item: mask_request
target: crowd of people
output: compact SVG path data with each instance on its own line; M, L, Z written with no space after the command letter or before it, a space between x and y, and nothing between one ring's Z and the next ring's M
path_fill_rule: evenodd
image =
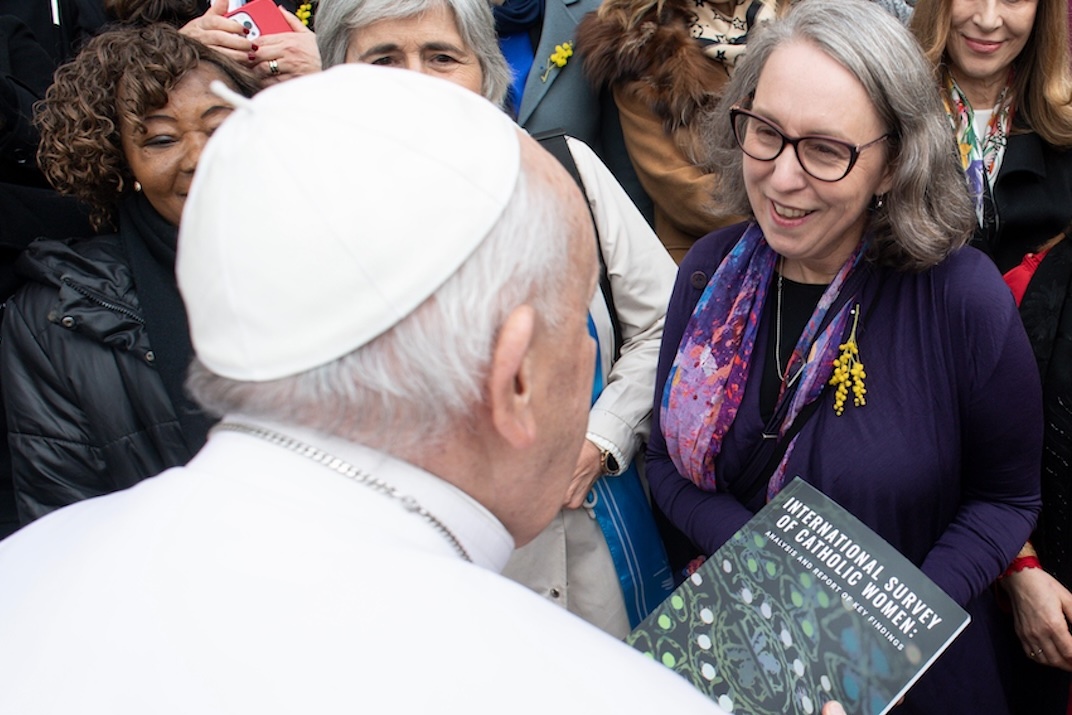
M0 584L0 712L335 712L392 700L402 711L434 709L463 695L473 712L563 707L572 712L666 707L718 713L718 707L620 641L795 476L812 483L888 541L970 614L972 622L895 707L902 714L1066 715L1072 712L1072 318L1072 57L1067 0L322 0L278 6L287 31L260 35L229 17L239 0L71 0L0 10L0 246L3 250L0 391L7 435L0 460ZM829 701L823 715L861 706Z

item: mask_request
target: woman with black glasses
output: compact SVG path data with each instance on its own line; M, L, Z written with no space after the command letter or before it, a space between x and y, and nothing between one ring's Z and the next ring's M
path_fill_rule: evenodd
M1005 713L1006 643L995 643L996 604L988 586L1013 558L1034 523L1039 505L1040 385L1031 352L1010 294L991 260L965 245L974 227L974 213L926 60L907 31L879 8L861 0L805 0L754 40L706 128L720 195L752 220L701 238L683 262L666 317L647 470L654 499L703 554L711 554L787 483L798 475L838 501L915 563L973 616L972 624L912 689L898 713ZM847 711L863 711L864 704L845 697Z

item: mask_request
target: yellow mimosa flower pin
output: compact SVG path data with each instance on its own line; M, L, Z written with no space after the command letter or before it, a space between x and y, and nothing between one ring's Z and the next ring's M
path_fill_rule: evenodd
M541 76L541 81L546 82L551 71L555 67L561 68L565 66L568 60L573 54L572 40L555 46L555 50L549 57L542 75Z

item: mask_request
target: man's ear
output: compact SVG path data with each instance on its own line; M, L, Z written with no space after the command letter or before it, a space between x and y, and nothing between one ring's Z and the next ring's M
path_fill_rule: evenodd
M523 448L533 443L536 438L536 420L532 409L535 357L532 352L536 326L536 317L534 309L526 304L514 309L504 321L495 344L487 380L488 392L488 405L493 425L504 440L514 447Z

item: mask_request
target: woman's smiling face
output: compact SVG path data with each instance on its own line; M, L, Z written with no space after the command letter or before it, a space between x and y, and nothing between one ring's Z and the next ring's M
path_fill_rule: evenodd
M869 217L869 207L874 196L889 190L888 144L879 142L861 152L854 166L842 180L834 182L819 181L805 172L789 144L770 162L743 157L744 178L751 207L770 247L785 258L784 268L795 281L828 283L860 242ZM790 137L822 135L860 147L888 133L862 84L848 70L809 42L792 42L773 51L761 71L751 110L774 124Z
M123 119L120 129L120 137L125 158L135 179L140 183L145 196L156 211L172 225L178 226L189 188L203 148L214 131L232 111L232 107L209 90L210 81L218 79L234 89L232 82L214 65L203 62L184 76L169 92L167 105L147 111L138 124Z
M1010 67L1024 49L1033 29L1037 10L1037 0L951 0L951 26L946 48L951 65L950 70L975 109L988 109L994 106L1006 81Z

